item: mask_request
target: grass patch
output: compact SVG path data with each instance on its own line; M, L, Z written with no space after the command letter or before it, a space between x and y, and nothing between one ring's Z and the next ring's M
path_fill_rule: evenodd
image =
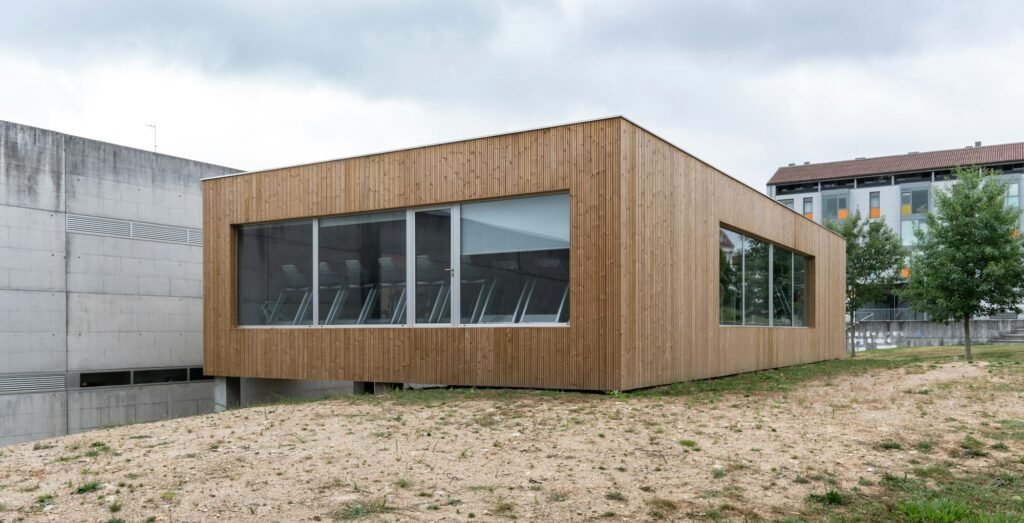
M965 504L945 498L935 498L931 499L914 499L901 502L895 510L910 522L931 523L954 523L966 520L972 516L972 512Z
M659 520L664 519L674 513L678 510L678 504L671 500L663 498L652 498L646 501L648 508L648 514L654 519Z
M958 346L943 347L912 347L871 351L854 357L718 378L678 383L666 386L625 393L625 396L687 396L696 401L714 401L724 394L734 394L751 395L756 393L789 392L811 380L826 380L847 375L858 375L873 371L933 364L943 364L962 360L963 348ZM1024 363L1024 345L1014 345L1004 346L974 346L975 360L1008 365Z
M983 457L989 454L983 450L985 446L984 443L970 435L964 437L959 446L962 455L970 457Z
M800 520L811 521L899 521L915 523L1024 521L1024 505L1019 494L1024 491L1024 467L1012 464L997 465L984 472L956 475L943 465L934 464L914 469L915 477L887 475L879 482L880 492L869 494L855 492L842 494L845 503L837 504L809 497Z
M547 500L550 502L560 502L564 501L568 499L568 494L563 491L553 491L548 495Z
M332 521L347 521L365 518L380 514L391 513L394 509L387 502L386 498L380 498L378 499L366 500L350 503L340 508L329 513L328 516Z
M620 492L616 491L612 491L605 494L605 499L613 501L624 502L627 500L626 496Z
M74 494L83 494L95 491L99 489L101 485L97 482L90 482L79 486L75 489Z
M690 439L682 439L678 441L678 444L686 448L695 450L699 450L699 445L697 441Z
M898 450L902 449L902 445L900 442L893 440L884 440L875 444L873 447L878 450Z
M837 490L833 489L829 489L823 494L816 494L812 493L807 495L807 501L825 505L846 505L849 501L846 496Z

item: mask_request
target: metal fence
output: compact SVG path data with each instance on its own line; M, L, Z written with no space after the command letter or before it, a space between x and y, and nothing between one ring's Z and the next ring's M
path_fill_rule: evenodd
M855 322L868 321L887 321L918 320L927 321L929 316L925 313L919 312L909 308L869 308L856 311Z
M928 321L929 317L926 313L920 312L910 308L869 308L856 311L855 322L858 323L864 321L906 321L910 320L923 321ZM1009 312L990 316L978 317L974 319L1019 319L1019 315L1013 312Z

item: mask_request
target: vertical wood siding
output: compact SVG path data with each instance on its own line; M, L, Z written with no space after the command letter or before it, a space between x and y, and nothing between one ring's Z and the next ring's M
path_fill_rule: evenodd
M204 181L204 363L208 375L605 390L626 389L832 358L842 354L844 263L842 240L619 117L584 123ZM570 193L570 327L350 328L237 329L234 225L555 192ZM814 300L812 328L718 327L718 233L719 221L812 256Z
M557 388L602 390L619 388L617 322L612 320L618 312L617 241L620 119L612 119L204 181L204 363L210 375ZM351 328L237 329L234 225L515 196L568 190L570 197L570 327Z
M843 355L845 264L845 245L841 238L625 120L622 127L621 208L620 264L626 269L621 273L622 313L618 316L622 333L622 387L628 389L837 358ZM809 328L719 326L719 228L722 224L811 256L807 292L812 297L808 314Z

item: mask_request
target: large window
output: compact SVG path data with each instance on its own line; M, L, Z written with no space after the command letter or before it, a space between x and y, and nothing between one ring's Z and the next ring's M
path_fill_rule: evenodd
M1007 194L1005 198L1005 204L1009 207L1017 208L1020 207L1020 199L1019 192L1020 186L1019 182L1012 182L1007 184Z
M840 221L845 220L848 216L848 196L844 194L842 195L828 195L822 197L822 215L825 220L831 220Z
M901 193L901 215L905 216L914 215L922 215L927 213L929 208L929 189L925 188L918 189L904 190Z
M814 219L813 206L813 197L805 197L803 200L803 213L804 217L812 220Z
M462 282L461 319L463 323L502 323L567 322L569 312L569 195L561 194L548 196L466 204L461 207L461 276Z
M783 248L755 239L725 228L720 228L720 325L782 326L806 326L807 292L806 280L807 262L805 257Z
M319 219L318 265L319 277L319 325L371 324L395 324L404 322L404 296L406 281L406 212L398 211Z
M929 199L930 189L926 187L922 188L915 188L905 189L901 191L901 215L900 234L903 245L907 246L911 246L915 245L917 241L914 231L919 228L925 228L925 217L929 209Z
M724 325L743 325L743 298L742 294L743 284L743 252L744 244L742 235L730 230L722 228L720 232L720 323Z
M789 326L793 324L793 262L794 254L777 247L773 247L772 265L773 269L772 280L772 310L773 326Z
M744 279L744 325L769 325L770 303L770 280L769 267L771 263L771 256L769 244L748 237L744 237L745 242L743 275Z
M312 325L312 309L311 305L313 246L312 222L305 222L277 223L241 226L238 231L237 285L238 324L243 325Z
M370 213L283 223L248 225L238 227L238 324L244 326L350 326L568 323L569 312L569 195L558 194L427 208Z

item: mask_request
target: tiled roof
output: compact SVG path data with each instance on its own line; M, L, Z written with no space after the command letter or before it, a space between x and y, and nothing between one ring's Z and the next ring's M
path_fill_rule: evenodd
M1024 161L1024 142L1007 144L964 148L851 160L792 166L779 167L767 184L770 185L887 174L945 169L960 166L983 165Z

